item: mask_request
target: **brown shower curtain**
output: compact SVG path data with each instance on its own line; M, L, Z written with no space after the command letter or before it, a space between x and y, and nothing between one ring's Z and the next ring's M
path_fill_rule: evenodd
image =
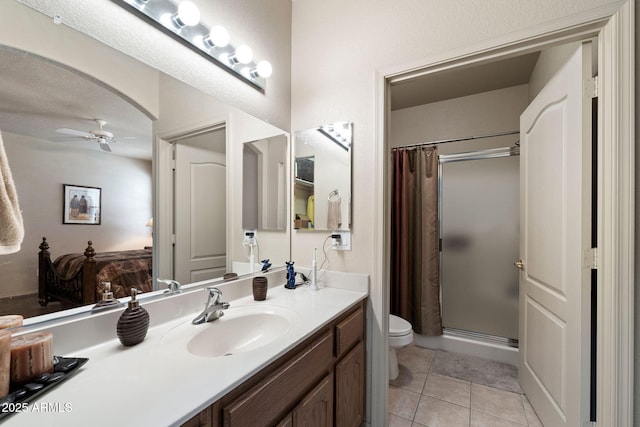
M391 313L399 316L411 322L414 331L423 335L442 335L442 325L439 294L439 243L438 220L438 152L436 147L414 147L393 150L393 177L391 225L391 270L390 274L391 304Z

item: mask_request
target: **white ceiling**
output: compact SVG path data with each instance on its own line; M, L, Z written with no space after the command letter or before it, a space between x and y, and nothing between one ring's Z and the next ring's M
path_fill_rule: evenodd
M12 50L0 49L0 122L0 131L25 135L84 150L101 151L97 142L57 133L56 129L67 128L85 132L99 128L94 119L102 119L108 122L104 129L114 134L115 142L111 143L112 153L102 152L106 155L118 155L150 160L152 151L152 121L145 115L119 95L92 79L31 54Z
M394 84L391 89L391 110L397 110L470 95L528 83L532 72L539 55L539 51L529 54L503 60L455 70L425 75Z

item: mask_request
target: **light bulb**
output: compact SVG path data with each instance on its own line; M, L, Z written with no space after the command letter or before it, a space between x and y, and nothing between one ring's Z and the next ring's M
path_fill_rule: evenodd
M208 35L204 37L203 41L207 47L211 48L216 47L224 47L228 45L229 41L229 35L227 31L224 27L220 26L214 26L210 31Z
M200 21L200 12L197 6L190 1L186 0L179 4L177 13L173 15L173 21L179 29L185 26L193 26L197 25Z
M260 77L267 78L271 76L273 71L272 66L268 61L264 60L258 62L256 69L257 73Z
M247 64L251 62L253 58L253 54L251 49L245 45L241 45L235 50L235 54L230 58L234 63L238 63Z

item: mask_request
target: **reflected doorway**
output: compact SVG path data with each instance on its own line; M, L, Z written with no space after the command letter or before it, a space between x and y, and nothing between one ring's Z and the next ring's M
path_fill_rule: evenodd
M226 270L226 133L224 127L215 127L188 134L172 140L174 148L174 206L173 263L174 279L182 283L190 283L222 277Z

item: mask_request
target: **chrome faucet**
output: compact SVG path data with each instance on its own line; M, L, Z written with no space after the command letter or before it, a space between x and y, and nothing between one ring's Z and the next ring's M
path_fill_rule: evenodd
M208 296L203 312L198 315L191 323L195 325L213 321L223 316L224 314L223 310L228 309L230 305L226 302L221 302L222 293L217 287L207 287L206 289Z
M179 282L175 280L169 279L157 279L158 282L163 283L167 285L168 289L163 292L166 294L171 294L169 295L180 293L182 292L181 286Z

